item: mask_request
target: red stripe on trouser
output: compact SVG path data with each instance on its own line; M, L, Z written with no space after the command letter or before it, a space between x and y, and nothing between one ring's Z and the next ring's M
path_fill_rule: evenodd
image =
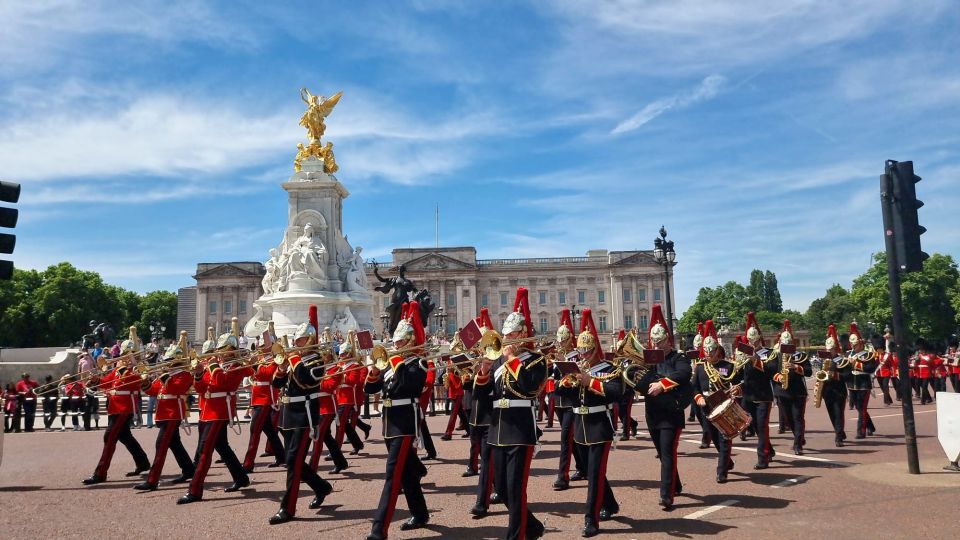
M862 399L861 414L862 419L860 423L862 426L862 430L861 434L865 436L868 428L868 406L870 395L869 391L864 391L864 398Z
M496 469L494 465L494 458L495 454L489 444L487 450L489 454L488 464L489 470L487 474L487 484L485 506L489 507L491 503L491 499L493 491L494 477ZM482 447L480 451L483 451Z
M403 436L396 464L394 468L391 486L390 499L386 510L382 533L383 538L387 538L389 526L392 520L392 516L395 510L397 498L402 485L402 479L410 447L412 443L413 437L407 436Z
M772 407L772 403L767 413L764 424L762 428L765 434L765 442L763 451L764 453L764 459L765 463L769 463L771 457L772 445L770 441L769 428L769 412Z
M250 428L250 436L247 450L243 464L243 467L248 468L253 466L259 444L262 431L270 412L265 410L262 408L256 412L256 422Z
M159 438L153 465L150 470L147 480L148 483L155 484L159 482L160 475L162 471L170 443L174 434L178 428L175 424L179 422L175 420L162 421L164 424L162 436Z
M276 410L270 407L269 412L272 418L274 427L278 426L279 422L279 410ZM275 454L275 452L269 439L268 438L265 448L265 452L271 454Z
M677 463L677 452L682 430L682 428L676 428L672 448L672 469L671 474L672 474L670 486L670 500L673 501L676 490L676 483L678 478Z
M309 428L303 428L304 432L300 438L292 473L293 477L291 482L287 499L287 505L285 509L291 516L295 515L297 502L301 480L302 470L305 459L306 450L310 440L309 433Z
M345 435L345 430L348 422L350 422L350 418L353 414L352 409L352 405L346 404L342 414L339 414L339 420L337 424L337 428L335 440L339 446L342 446Z
M471 437L471 445L468 466L471 470L476 471L478 470L478 464L480 448L479 447L479 439Z
M533 446L524 446L524 466L522 472L522 477L520 497L521 501L520 506L521 519L520 521L519 540L524 540L526 532L527 526L528 509L527 504L527 488L530 468L533 455Z
M568 431L566 450L566 465L563 471L563 476L566 481L569 481L569 475L570 465L573 458L574 444L574 426L570 424ZM568 409L565 414L571 415L574 414L572 409Z
M227 421L216 420L210 422L198 464L190 485L189 493L197 497L202 497L203 486L206 476L212 463L212 454L221 430Z
M318 470L319 462L323 448L325 435L329 429L331 424L334 419L334 415L330 414L320 415L322 416L316 432L317 439L314 444L313 453L311 456L310 463L311 470L315 472Z
M618 430L619 420L619 404L614 403L612 408L611 415L612 413L611 421L612 419L613 428L614 432Z
M107 433L106 439L104 443L104 448L96 469L95 474L100 477L105 478L107 474L116 446L120 431L125 424L130 415L124 414L118 414L113 425Z
M599 515L603 506L606 484L606 478L605 478L609 453L611 442L606 442L601 456L601 460L599 468L598 479L596 484L597 488L597 492L595 506L593 510L593 516L595 521L599 522Z
M445 433L447 436L451 436L458 416L461 404L462 398L455 398L451 409L449 418Z

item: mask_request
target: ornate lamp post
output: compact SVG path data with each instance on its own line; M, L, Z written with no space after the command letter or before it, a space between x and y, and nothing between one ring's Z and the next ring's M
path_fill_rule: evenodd
M673 309L670 288L670 280L671 268L676 265L675 259L674 242L666 239L667 232L664 226L660 226L659 237L655 238L654 245L654 257L657 263L664 267L664 273L667 311L666 316L666 320L671 326L670 330L673 334Z
M382 332L381 337L387 333L387 326L389 322L390 316L385 310L379 317L381 321L382 325Z
M159 322L154 322L149 325L150 332L151 330L151 335L154 340L158 340L162 338L166 330L165 326Z
M448 316L445 312L444 307L440 306L437 310L437 312L434 316L438 328L437 335L439 339L445 336L445 322Z
M573 330L575 336L579 330L581 315L581 310L576 308L576 304L572 304L570 308L571 318L573 323L575 327Z
M726 331L727 326L730 322L730 318L725 315L723 310L721 310L720 315L716 318L719 325L719 332L722 333Z

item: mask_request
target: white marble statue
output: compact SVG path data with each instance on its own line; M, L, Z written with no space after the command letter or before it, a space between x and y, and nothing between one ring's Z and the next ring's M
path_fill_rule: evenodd
M367 281L364 269L364 261L361 255L362 247L358 246L353 252L347 255L345 263L342 267L346 271L343 279L347 292L362 292L367 290Z
M324 243L314 236L313 225L309 223L304 226L303 233L289 248L287 254L289 258L288 263L290 279L299 278L326 279L326 258L327 252Z
M279 277L277 274L277 249L270 249L270 259L265 264L266 272L262 280L262 287L265 294L271 294L277 292L275 288Z
M348 332L352 330L354 331L358 329L358 324L349 307L350 306L344 306L337 316L334 319L331 324L332 329L334 333L339 330L343 335L347 335Z

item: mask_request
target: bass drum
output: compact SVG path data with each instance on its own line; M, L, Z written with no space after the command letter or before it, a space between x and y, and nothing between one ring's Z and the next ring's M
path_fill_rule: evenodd
M741 407L739 403L733 399L728 399L717 407L708 415L708 419L720 432L726 439L731 440L747 429L753 419L748 412Z

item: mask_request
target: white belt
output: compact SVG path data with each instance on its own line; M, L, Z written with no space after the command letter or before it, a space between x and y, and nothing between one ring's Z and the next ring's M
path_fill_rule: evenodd
M337 387L338 388L351 388L354 386L352 385L346 384L342 384Z
M111 390L109 395L121 395L119 396L126 395L132 395L132 392L128 391L123 391Z
M580 415L584 415L605 412L611 409L613 407L609 405L601 405L597 406L593 406L589 407L582 406L573 408L573 413Z
M414 404L414 400L410 398L398 399L393 400L388 398L382 400L381 405L385 407L406 406Z
M35 398L24 397L23 399L26 401L34 401L37 399Z
M504 409L507 408L513 408L528 407L532 408L534 405L534 400L520 400L500 399L494 401L493 404L494 408Z
M321 392L317 394L317 396L322 397L332 397L332 394L324 392Z
M852 375L868 375L869 373L862 371L851 371Z
M266 381L252 381L252 386L270 386L272 382Z
M204 394L204 398L207 399L220 398L224 398L235 394L232 392L222 392L210 393L208 392Z
M306 396L284 396L281 401L284 403L297 403L304 402L310 400L316 399L322 396L322 393L316 393Z
M184 397L184 395L161 394L160 394L156 397L159 399L178 399Z

